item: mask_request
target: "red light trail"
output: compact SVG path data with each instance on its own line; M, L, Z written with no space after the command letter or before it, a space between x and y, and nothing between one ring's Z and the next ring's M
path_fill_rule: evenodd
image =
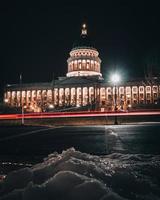
M23 116L24 118L25 119L35 119L59 118L77 117L104 117L121 116L155 116L160 115L160 111L152 111L130 112L101 112L93 111L91 112L61 112L43 113L27 113L23 115L21 114L1 114L0 116L0 120L11 120L22 119Z

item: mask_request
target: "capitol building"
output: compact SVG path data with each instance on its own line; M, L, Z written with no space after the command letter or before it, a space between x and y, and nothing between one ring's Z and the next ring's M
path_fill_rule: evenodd
M41 83L17 84L7 85L4 90L4 103L12 107L23 107L27 111L36 112L40 112L48 110L50 108L57 110L70 110L74 108L92 110L111 111L115 109L115 104L117 110L125 110L129 108L135 107L139 105L153 105L159 103L160 91L160 85L158 79L155 78L152 80L147 79L130 81L123 83L120 81L114 84L114 80L112 81L105 81L101 72L101 61L98 50L94 47L90 41L88 36L86 24L83 24L82 27L80 38L73 46L69 54L69 57L67 61L68 65L68 69L67 73L65 77L59 77L58 79L51 82Z

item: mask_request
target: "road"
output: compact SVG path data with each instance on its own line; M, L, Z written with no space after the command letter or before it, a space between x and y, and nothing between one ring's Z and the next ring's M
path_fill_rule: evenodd
M89 153L98 155L112 153L116 152L127 153L143 153L160 154L160 126L159 122L154 124L125 125L107 126L73 126L37 127L28 127L30 126L22 127L0 127L0 147L1 157L9 156L10 158L15 156L24 157L28 157L32 156L36 157L41 156L43 157L50 153L56 151L60 152L68 148L73 147L78 150Z
M108 161L107 157L96 169L93 158L88 160L83 157L81 161L75 160L79 157L74 158L73 165L71 163L72 161L65 157L66 163L63 160L62 165L58 165L57 169L63 170L63 166L66 166L69 161L68 169L64 167L64 169L77 170L77 173L82 170L85 175L90 173L93 178L97 177L98 182L103 175L106 185L112 186L113 191L120 191L130 199L135 199L135 195L143 194L145 200L149 193L152 195L150 199L155 199L153 195L159 195L158 191L159 185L159 166L160 144L160 123L144 124L138 124L134 125L82 126L72 126L38 127L24 126L0 127L0 173L1 177L5 177L10 171L20 169L26 167L30 167L34 164L39 162L50 153L56 151L61 153L64 150L72 147L83 152L100 155L113 153ZM41 170L37 170L36 176L43 177L44 169L41 176ZM95 164L100 160L97 156ZM50 170L46 170L46 174L50 173ZM132 198L130 198L130 194L134 194ZM105 172L103 166L107 167ZM102 160L106 156L101 156ZM100 167L102 164L102 171ZM142 154L140 155L134 155L136 154ZM127 191L126 188L130 188ZM148 192L146 196L146 191ZM85 168L86 174L84 171Z

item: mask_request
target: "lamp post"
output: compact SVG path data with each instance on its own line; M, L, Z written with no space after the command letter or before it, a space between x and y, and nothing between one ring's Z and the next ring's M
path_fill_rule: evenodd
M20 74L20 81L21 93L21 97L20 101L21 99L20 105L21 103L21 116L22 114L21 121L21 125L24 125L24 110L23 106L22 93L22 74Z
M116 114L117 110L117 84L118 84L120 80L120 76L117 74L113 74L111 77L111 81L113 84L115 88L115 91L114 96L115 94L114 99L114 110L115 114L114 123L116 126L118 124L117 117L117 112Z

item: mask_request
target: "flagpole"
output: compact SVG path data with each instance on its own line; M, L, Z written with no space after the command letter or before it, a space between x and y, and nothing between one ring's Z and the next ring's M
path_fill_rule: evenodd
M20 80L21 94L21 116L22 114L21 121L21 125L24 125L24 111L23 107L22 94L22 74L20 74Z

